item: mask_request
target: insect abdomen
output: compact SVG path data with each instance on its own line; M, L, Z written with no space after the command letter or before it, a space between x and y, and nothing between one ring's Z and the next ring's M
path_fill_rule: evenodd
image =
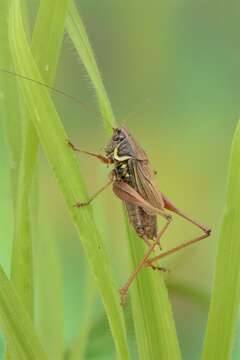
M132 225L139 236L141 237L145 236L150 239L154 239L157 235L157 217L154 215L149 215L145 213L143 209L137 206L132 204L126 203L126 207L128 212L129 219Z
M154 215L150 215L145 212L141 207L129 203L125 203L130 221L135 230L140 237L144 236L150 239L154 239L157 234L157 217ZM129 161L125 161L123 162L119 162L115 168L115 173L116 171L117 178L129 184L129 185L137 190L136 184L134 176L132 167L129 165Z

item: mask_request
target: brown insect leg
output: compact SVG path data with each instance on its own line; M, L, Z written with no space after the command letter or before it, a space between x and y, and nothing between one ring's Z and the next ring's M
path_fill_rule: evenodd
M177 252L186 247L193 244L198 242L210 236L210 233L205 233L205 234L181 244L156 256L145 261L145 264L155 269L159 268L158 267L152 264L154 262L160 259L170 255Z
M114 180L114 176L112 171L109 176L109 181L94 194L90 197L88 201L84 202L77 202L74 206L78 208L89 205L93 200L109 186Z
M120 295L121 305L124 305L127 294L130 287L137 275L140 271L146 264L148 258L154 249L157 244L159 244L160 239L163 235L171 223L171 220L168 220L168 221L164 226L163 228L159 233L156 239L146 253L143 258L138 265L134 271L133 271L128 280L119 291Z
M72 149L73 151L83 153L94 157L98 159L103 163L108 165L113 163L112 162L112 161L108 158L100 154L93 153L88 151L78 149L77 147L68 140L68 144Z
M152 264L147 264L147 266L151 267L154 271L159 270L157 271L165 272L169 273L170 271L170 270L165 268L165 267L156 266Z
M153 206L147 201L132 187L126 183L122 181L115 181L113 184L113 191L117 197L118 197L122 200L128 203L136 205L140 207L148 213L151 214L158 214L162 216L168 221L170 221L172 217L163 209L157 208Z
M142 238L148 247L151 247L152 243L150 242L146 236L142 236Z
M164 194L162 194L164 202L165 208L169 210L174 212L188 221L192 223L202 230L203 230L205 234L181 244L146 261L146 264L151 267L155 270L159 268L152 263L162 258L172 254L186 247L202 240L210 236L211 232L211 229L197 222L177 208L176 207Z
M210 235L211 231L211 229L210 229L204 225L199 223L183 212L176 207L163 193L162 195L164 202L165 208L177 214L198 227L202 230L207 234Z

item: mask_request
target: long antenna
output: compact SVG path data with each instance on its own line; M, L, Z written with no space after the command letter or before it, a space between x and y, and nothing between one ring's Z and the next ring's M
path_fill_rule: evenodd
M134 109L129 112L123 117L122 116L122 121L118 121L121 123L126 123L126 120L130 120L128 119L139 112L139 108L143 106L147 103L149 104L150 103L150 99L148 98L146 98L144 99L139 103L135 105L135 109Z
M64 96L78 103L86 110L99 116L99 113L89 106L83 102L79 99L61 90L55 88L47 84L35 79L32 79L24 75L8 70L0 68L0 71L7 74L12 75L13 75L24 80L30 81L37 84L45 87L50 90L54 91L56 93Z

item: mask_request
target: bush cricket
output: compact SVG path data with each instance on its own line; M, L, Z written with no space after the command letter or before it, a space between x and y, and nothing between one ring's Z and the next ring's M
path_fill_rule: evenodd
M154 179L154 173L151 168L146 152L140 147L127 128L122 127L113 129L113 134L109 143L105 149L105 155L98 154L91 152L78 149L69 140L68 143L74 151L87 154L96 158L106 165L113 165L113 169L109 175L109 181L100 189L86 202L77 202L74 206L79 208L88 205L103 191L112 184L113 191L117 197L121 199L125 205L130 222L138 236L142 238L148 247L148 250L136 268L132 273L127 281L119 291L122 306L124 303L129 289L135 278L142 268L146 266L150 267L154 270L166 270L154 264L158 260L172 254L188 246L206 238L211 235L211 229L199 223L176 207L162 192L157 189ZM170 211L176 214L195 225L203 231L202 235L191 240L187 241L156 256L150 257L156 246L161 248L160 241L162 237L172 222L172 217ZM79 99L40 81L29 78L27 76L3 69L0 69L0 71L10 75L14 75L22 79L34 82L80 103L87 110L96 113L93 109L86 105ZM157 226L157 217L158 215L164 218L166 222L162 229L158 233Z
M78 149L70 141L69 144L74 151L83 152L98 159L105 164L115 166L109 175L109 181L86 202L78 202L74 205L79 208L88 205L103 191L111 184L115 195L123 201L127 210L129 220L138 236L142 238L149 248L145 255L127 281L119 291L122 305L124 304L129 288L139 272L144 266L148 266L155 270L165 270L153 264L159 259L174 253L185 247L208 237L211 233L211 229L199 223L181 211L161 192L157 188L154 181L154 173L151 168L149 162L146 152L141 148L132 136L127 128L123 127L114 129L112 137L105 149L106 156ZM195 225L203 231L202 235L173 248L154 257L150 258L151 254L157 245L161 248L160 241L163 235L171 224L172 218L170 211L177 214ZM157 215L163 217L166 222L162 229L158 233L157 228Z

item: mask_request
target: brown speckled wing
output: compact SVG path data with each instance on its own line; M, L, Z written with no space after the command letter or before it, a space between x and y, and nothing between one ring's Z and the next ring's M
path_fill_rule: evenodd
M157 208L162 209L164 208L164 201L162 197L161 193L157 188L155 184L154 179L153 172L150 167L148 161L138 161L134 159L130 159L132 160L129 160L129 165L130 167L131 165L135 180L135 187L138 193L153 206Z

